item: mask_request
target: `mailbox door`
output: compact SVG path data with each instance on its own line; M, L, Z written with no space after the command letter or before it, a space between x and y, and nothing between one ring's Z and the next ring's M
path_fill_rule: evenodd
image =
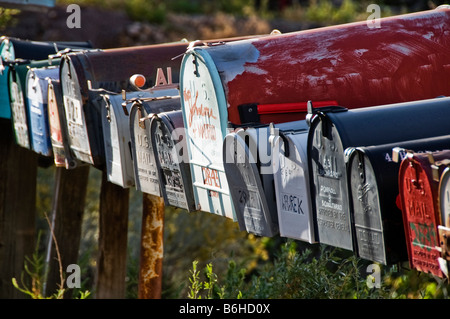
M152 119L151 124L152 147L155 153L156 164L159 169L160 184L162 189L162 194L166 204L172 206L182 208L191 211L195 211L195 204L192 187L190 169L187 159L183 153L187 153L186 139L181 110L177 111L160 113Z
M362 152L354 151L349 162L349 185L351 196L356 237L357 250L360 257L365 259L379 262L383 264L387 264L387 260L380 201L377 185L376 174L368 157Z
M65 167L65 162L66 158L65 154L64 143L61 130L59 109L58 108L58 103L62 104L62 97L60 93L59 79L49 79L48 84L48 113L49 123L50 137L53 150L54 162L56 167Z
M82 73L78 74L77 70L72 60L65 58L61 59L60 72L60 78L66 119L69 137L69 142L70 148L74 155L77 159L86 163L93 164L94 160L91 150L85 116L83 109L84 99L83 99L79 83L85 83L86 81ZM100 127L96 128L101 131Z
M278 233L278 227L277 218L273 218L272 214L276 212L276 207L269 207L269 203L264 192L264 188L257 165L256 150L249 148L241 134L237 133L230 133L225 137L224 144L224 166L227 178L229 182L230 192L235 206L236 216L240 229L261 236L272 237ZM226 153L231 151L231 155ZM232 157L233 161L229 161Z
M440 277L444 277L440 268L438 259L441 255L439 245L438 226L441 224L436 202L437 202L438 182L433 180L428 154L420 153L414 153L413 156L409 156L403 160L400 166L399 177L399 186L401 202L409 259L411 267L423 272L428 272ZM433 160L440 160L444 155L449 156L450 151L443 153L441 152L433 153Z
M2 37L0 40L2 40L0 46L0 107L0 118L4 118L8 119L11 118L11 110L9 106L10 104L8 88L8 78L9 66L3 62L15 59L15 55L13 46L7 41Z
M310 160L310 178L312 182L312 195L314 199L315 214L317 223L319 242L344 249L353 250L354 248L352 237L350 208L349 204L347 188L347 178L346 167L344 159L344 149L339 135L331 121L325 119L322 121L316 120L311 127L308 139L308 148Z
M50 67L48 68L30 69L27 76L27 85L26 89L30 118L31 140L32 148L35 152L49 157L53 155L51 142L48 118L48 82L47 78L57 79L59 76L59 67Z
M131 145L134 172L136 189L143 192L157 196L162 196L159 181L158 169L155 158L155 154L153 148L150 127L151 118L149 118L149 114L178 110L180 107L179 96L173 96L166 99L156 99L152 101L138 101L133 103L131 107L129 118Z
M16 73L13 69L9 69L10 76L9 83L9 91L11 111L11 117L13 122L13 126L14 130L16 143L21 146L25 148L30 149L30 138L28 129L28 125L25 102L25 96L23 90L25 89L20 82L16 80Z
M311 197L308 166L307 149L307 144L308 130L304 130L296 132L290 133L285 133L285 139L278 138L273 147L279 149L279 164L274 166L274 179L280 234L280 236L313 243L317 242L315 232L315 225L312 213L311 204Z
M109 95L107 94L103 96L102 119L102 124L105 152L105 157L107 176L108 181L117 185L127 188L134 185L134 175L130 150L130 133L128 119L123 110L122 105L123 100L121 95ZM142 93L134 93L132 96L141 97L145 95ZM129 113L131 107L131 103L127 103L126 107Z
M184 57L181 67L180 90L183 96L182 101L183 120L186 129L189 159L195 200L197 209L235 219L235 212L231 197L222 157L222 146L227 130L227 110L225 98L218 73L210 73L208 68L214 67L213 62L208 54L202 55L202 51L189 51Z

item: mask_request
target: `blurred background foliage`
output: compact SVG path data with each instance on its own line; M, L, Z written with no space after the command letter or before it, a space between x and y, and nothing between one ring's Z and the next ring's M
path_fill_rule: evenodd
M190 286L189 278L194 260L201 271L199 280L206 280L205 275L212 272L206 265L211 265L217 280L214 297L243 298L448 298L448 281L409 269L407 264L381 266L382 287L378 289L369 289L366 283L369 262L355 257L353 253L318 244L312 245L279 237L269 238L260 238L239 230L237 224L226 218L202 212L192 213L166 206L164 238L163 298L187 298ZM162 26L167 30L171 30L178 38L188 36L180 31L192 32L176 25L186 16L192 17L186 25L198 20L198 29L208 17L212 17L214 27L207 32L203 29L202 36L234 36L236 31L233 27L235 16L253 20L252 28L241 30L245 32L265 31L270 27L295 23L292 28L308 28L364 20L368 18L367 5L374 2L380 5L383 16L430 9L445 2L438 1L388 0L381 1L325 0L296 1L242 0L221 0L217 1L201 0L81 0L76 2L83 8L92 7L118 12L125 12L133 27L137 25L142 29L142 23L151 30ZM94 278L97 254L99 199L101 172L91 167L86 201L79 264L82 269L82 290L89 290L95 293ZM127 298L137 298L137 293L142 206L142 194L131 188L130 195L128 245ZM53 188L54 167L38 169L37 207L39 228L46 232L48 227L44 219L44 213L50 212ZM0 8L0 27L2 31L20 23L23 16L20 11ZM140 42L165 41L173 40L165 33L157 38L148 38ZM57 0L57 5L63 8L74 1L68 0ZM128 32L126 40L140 43ZM88 30L94 35L96 30Z

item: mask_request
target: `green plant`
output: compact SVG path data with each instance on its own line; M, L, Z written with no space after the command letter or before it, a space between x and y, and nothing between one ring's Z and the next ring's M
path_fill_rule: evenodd
M51 235L54 242L59 264L60 282L59 287L56 292L49 296L45 296L44 286L47 277L46 274L46 266L43 254L40 253L39 248L40 240L42 232L40 230L38 234L36 246L31 258L27 256L25 257L24 270L26 271L21 273L21 287L16 278L12 278L12 285L21 292L27 295L33 299L63 299L65 291L64 284L65 279L62 267L61 258L57 242L52 229L50 221L47 215L44 215L50 227ZM85 299L90 296L90 292L88 290L84 291L79 291L79 299ZM30 278L31 285L29 288L26 282L25 275L26 273Z

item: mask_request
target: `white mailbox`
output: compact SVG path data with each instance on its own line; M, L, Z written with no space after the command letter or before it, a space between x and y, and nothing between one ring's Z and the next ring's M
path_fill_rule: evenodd
M299 240L311 243L317 243L316 233L311 200L311 188L309 176L307 144L309 130L304 127L293 127L292 130L280 130L280 136L274 140L273 147L278 150L279 158L279 163L273 162L274 174L274 181L280 233L280 236Z

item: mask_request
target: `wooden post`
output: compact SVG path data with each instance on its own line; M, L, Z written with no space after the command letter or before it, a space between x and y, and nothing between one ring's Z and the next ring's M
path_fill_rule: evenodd
M125 298L126 286L125 282L126 272L127 250L127 240L129 197L129 190L117 185L111 183L107 181L107 173L103 171L100 199L99 242L99 253L97 265L97 282L95 295L97 299L121 299Z
M55 173L55 186L52 207L52 213L49 217L59 250L63 272L65 272L69 264L77 264L81 237L84 208L89 175L89 165L84 165L72 170L68 170L62 167L57 167ZM60 276L60 267L53 239L49 230L47 253L47 268L48 268L45 294L49 296L56 292L61 283ZM72 295L72 290L68 289L65 294L65 298L70 298Z
M149 194L143 193L143 206L142 229L141 240L140 267L138 291L138 299L160 299L162 290L162 276L163 254L164 209L165 210L163 198Z
M16 278L20 284L21 274L24 270L25 255L31 257L35 249L36 233L36 189L37 167L37 154L29 150L16 145L13 139L11 121L1 119L0 124L0 298L25 298L26 296L12 285L12 277Z

